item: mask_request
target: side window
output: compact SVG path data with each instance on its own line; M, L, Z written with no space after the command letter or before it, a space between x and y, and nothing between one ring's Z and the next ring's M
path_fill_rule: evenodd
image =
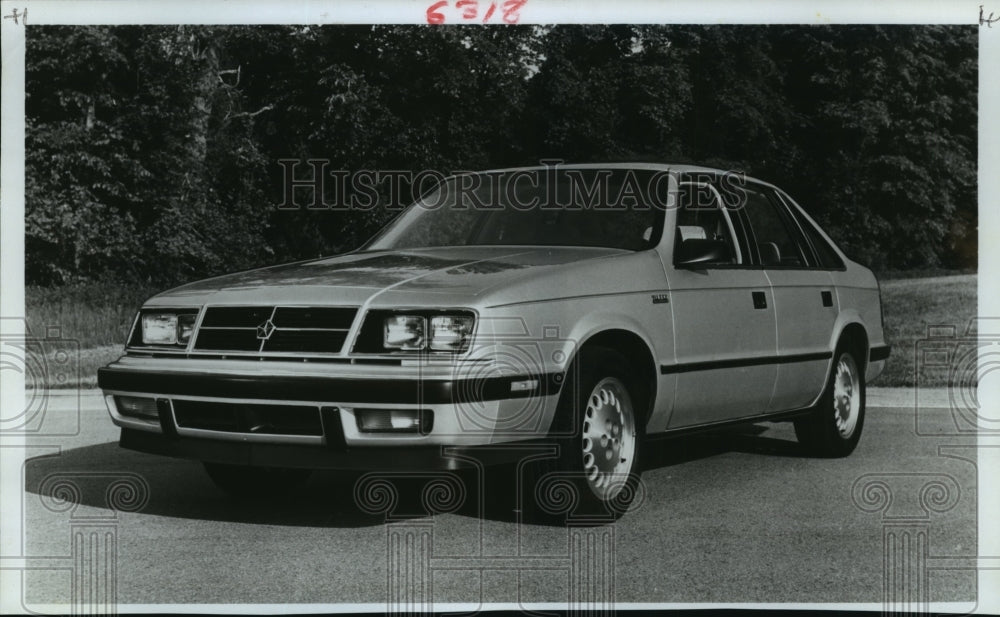
M675 263L682 263L689 260L697 253L703 256L695 262L703 264L732 265L743 263L742 253L734 240L734 231L731 220L723 211L716 191L710 185L703 183L681 182L678 188L679 193L675 240Z
M809 265L801 248L796 239L797 230L792 228L793 221L785 219L778 207L764 192L754 186L747 186L745 190L746 199L743 210L753 232L761 263L765 267L805 267Z
M794 216L808 239L818 258L820 267L826 269L840 269L844 267L844 263L835 250L817 229L815 225L805 216L795 204L791 203L789 199L781 195L782 200L786 202L787 208Z

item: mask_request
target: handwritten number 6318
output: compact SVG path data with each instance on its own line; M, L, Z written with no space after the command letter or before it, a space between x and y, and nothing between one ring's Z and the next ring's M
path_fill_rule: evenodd
M459 17L461 21L476 21L481 19L482 23L487 23L495 15L499 3L492 1L487 5L486 0L456 0L452 2L441 0L429 6L426 12L426 19L428 24L443 24L446 20L444 10L451 7L460 12ZM520 17L519 12L528 0L505 0L500 6L500 15L503 22L509 24L517 24ZM481 6L485 7L484 11L480 12Z

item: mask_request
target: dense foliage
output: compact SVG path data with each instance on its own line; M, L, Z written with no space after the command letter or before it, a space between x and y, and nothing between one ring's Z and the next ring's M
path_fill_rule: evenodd
M389 195L388 184L378 186L380 200L371 208L279 209L284 189L281 159L326 159L330 170L463 170L536 163L544 157L576 162L635 159L696 162L742 170L782 185L825 225L850 255L879 269L975 265L977 40L974 27L624 26L491 27L347 26L325 27L35 27L29 30L27 64L27 281L38 285L105 278L165 284L255 265L350 250L381 226L411 194ZM327 203L338 203L336 182L327 181Z

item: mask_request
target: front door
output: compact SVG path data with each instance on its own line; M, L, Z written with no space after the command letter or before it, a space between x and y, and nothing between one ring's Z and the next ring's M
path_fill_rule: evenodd
M661 366L661 374L676 374L674 410L668 429L722 421L761 414L768 409L777 373L773 360L776 352L776 329L773 294L765 272L751 262L742 221L727 211L717 190L709 184L683 181L678 186L679 195L674 238L674 259L669 263L675 339L675 362ZM720 241L727 247L718 257L697 263L676 263L683 258L681 244L689 240Z

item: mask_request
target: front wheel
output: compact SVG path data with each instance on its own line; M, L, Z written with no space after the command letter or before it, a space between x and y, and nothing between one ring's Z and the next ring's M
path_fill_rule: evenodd
M794 424L796 436L805 450L812 455L826 457L841 457L849 455L856 447L860 438L865 418L865 385L864 376L854 356L847 350L838 350L825 390L817 406L807 417L796 420Z
M555 458L548 459L538 466L526 488L532 489L524 497L533 513L547 519L553 515L576 519L615 520L624 514L640 491L639 478L644 415L648 393L625 357L613 349L584 349L579 358L578 371L571 369L567 376L552 428L553 440L559 448ZM565 488L571 488L572 496L566 493Z
M207 474L216 486L232 496L247 499L259 499L284 495L305 483L311 474L311 470L261 467L204 462L203 464Z
M635 407L627 386L618 376L607 376L594 385L585 404L582 422L582 429L578 444L584 476L591 494L601 503L612 502L627 488L624 483L636 469L638 442Z

